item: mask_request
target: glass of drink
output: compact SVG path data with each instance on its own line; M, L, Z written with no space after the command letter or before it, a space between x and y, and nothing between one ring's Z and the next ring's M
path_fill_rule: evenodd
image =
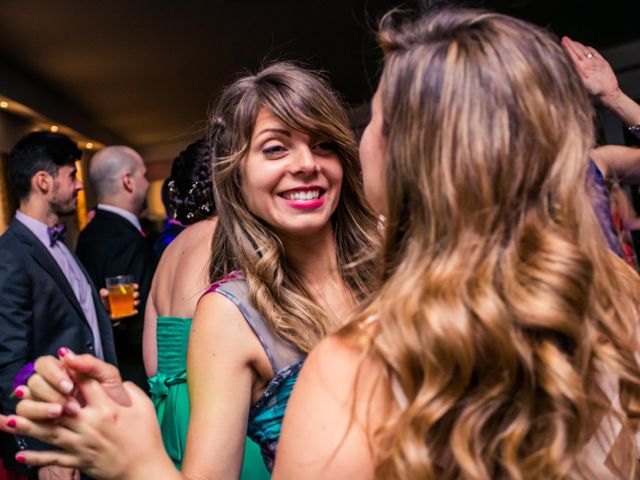
M127 317L133 315L135 310L134 297L134 281L132 275L120 275L113 277L109 277L105 279L107 289L109 293L108 297L111 313L111 317L115 319Z

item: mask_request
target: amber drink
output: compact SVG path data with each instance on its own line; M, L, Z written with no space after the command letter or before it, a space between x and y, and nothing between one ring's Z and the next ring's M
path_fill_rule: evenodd
M134 297L134 284L133 277L129 275L121 275L119 276L106 278L106 285L109 293L108 297L111 313L111 317L115 319L127 317L133 315L135 310Z

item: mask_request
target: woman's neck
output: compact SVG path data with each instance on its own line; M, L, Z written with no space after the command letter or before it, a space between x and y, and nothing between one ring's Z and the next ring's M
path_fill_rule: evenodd
M286 251L287 261L301 276L306 287L315 300L326 308L327 315L336 326L340 325L352 311L356 302L354 296L343 280L338 264L335 239L333 228L330 224L327 229L320 234L302 238L288 236L280 237Z
M333 227L329 224L325 229L308 236L294 236L285 234L279 236L282 242L286 253L287 262L306 280L316 281L320 278L331 277L339 274L336 255L336 248Z

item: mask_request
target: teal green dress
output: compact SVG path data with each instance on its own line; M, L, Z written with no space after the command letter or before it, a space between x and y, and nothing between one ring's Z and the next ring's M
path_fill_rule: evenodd
M157 342L158 362L157 375L149 379L151 398L155 406L165 448L177 468L181 470L190 412L186 375L186 354L191 323L191 319L185 318L160 316L157 320ZM245 453L241 476L241 480L261 480L270 478L262 460L260 448L248 438L245 445Z

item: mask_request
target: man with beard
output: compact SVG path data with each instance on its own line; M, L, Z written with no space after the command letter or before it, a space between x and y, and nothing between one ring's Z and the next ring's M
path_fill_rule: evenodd
M134 382L144 390L149 391L142 356L142 336L145 307L157 261L157 257L142 230L138 217L144 209L149 183L146 177L146 170L142 157L134 150L125 146L111 146L98 151L91 160L89 176L97 195L98 203L94 217L78 237L76 253L97 287L104 288L106 278L122 275L130 275L139 286L140 302L138 309L140 313L114 324L114 336L119 368L123 379Z
M56 355L60 347L67 347L78 353L90 353L111 363L116 364L116 358L110 321L103 308L98 293L84 269L63 242L64 227L58 224L61 217L72 215L77 208L77 194L84 187L77 178L75 162L82 155L75 143L63 134L40 131L27 134L11 149L7 161L7 172L9 183L19 203L19 207L8 229L0 238L0 388L1 410L7 413L14 413L17 401L25 394L19 387L14 393L14 382L28 379L30 362L43 355ZM3 452L5 465L18 470L13 458L16 449L49 449L49 446L25 437L4 438ZM71 479L79 478L79 471L55 466L21 472L42 480L53 478ZM39 388L29 381L28 388Z

